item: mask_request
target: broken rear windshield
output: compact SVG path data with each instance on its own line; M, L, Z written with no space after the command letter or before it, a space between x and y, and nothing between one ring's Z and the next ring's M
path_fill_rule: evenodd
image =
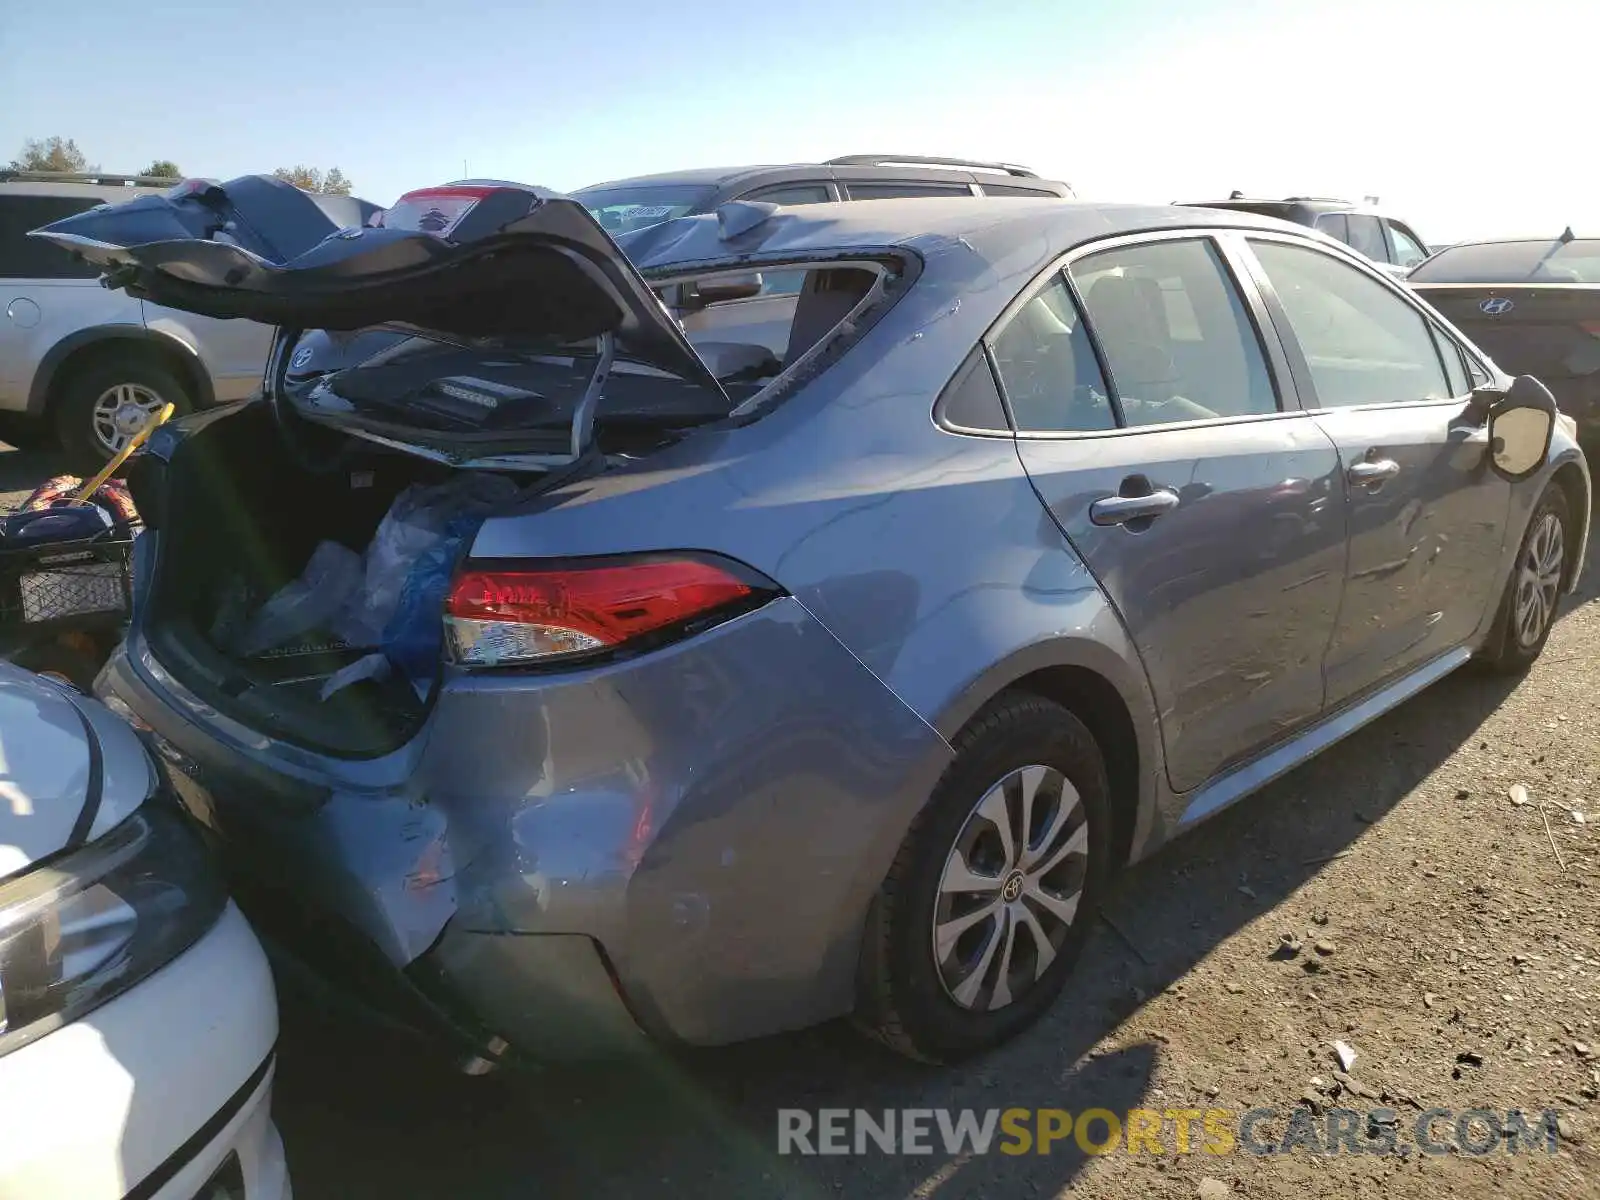
M1577 239L1567 242L1541 239L1459 245L1442 251L1412 272L1408 279L1420 283L1563 283L1600 284L1600 239Z
M702 185L645 185L610 189L587 189L573 193L573 197L586 207L603 229L613 236L673 219L701 209L714 193L714 188Z

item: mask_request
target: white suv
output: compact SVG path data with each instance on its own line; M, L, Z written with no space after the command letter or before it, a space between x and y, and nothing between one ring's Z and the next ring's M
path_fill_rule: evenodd
M246 397L257 388L271 340L271 328L245 321L208 318L161 307L100 286L98 272L52 244L27 236L29 231L96 206L171 187L176 181L141 177L0 171L0 413L24 417L54 433L73 467L87 473L109 458L167 401L182 411ZM361 224L372 207L350 197L317 197L319 204L342 224Z

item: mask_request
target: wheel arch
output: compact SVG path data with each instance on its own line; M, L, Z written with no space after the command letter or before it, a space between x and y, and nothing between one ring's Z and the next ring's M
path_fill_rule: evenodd
M33 416L44 415L58 397L60 385L88 364L118 352L132 352L150 355L184 384L195 407L204 407L214 402L214 392L209 373L194 348L169 334L150 330L139 324L101 326L76 332L56 343L44 356L30 386L26 412Z
M1591 518L1591 501L1589 484L1583 470L1576 461L1569 459L1560 464L1551 476L1551 482L1562 490L1566 500L1569 514L1577 527L1568 531L1577 553L1571 554L1566 564L1566 577L1563 581L1563 590L1570 591L1576 584L1584 561L1584 550L1587 545Z
M1118 867L1136 859L1160 837L1157 828L1157 782L1161 776L1161 748L1155 710L1138 663L1128 661L1113 648L1094 641L1056 639L1026 647L984 672L932 723L941 736L952 743L963 728L1004 692L1024 691L1052 700L1074 714L1091 732L1105 757L1114 815L1113 861Z

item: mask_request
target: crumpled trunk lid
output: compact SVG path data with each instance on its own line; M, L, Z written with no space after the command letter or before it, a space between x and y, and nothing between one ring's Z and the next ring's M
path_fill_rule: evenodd
M411 192L368 225L341 228L308 194L271 177L248 176L228 182L192 181L168 192L90 210L32 232L104 268L106 284L169 307L221 318L242 318L289 329L350 331L388 325L443 339L560 344L614 335L619 353L708 390L725 401L726 394L659 299L582 204L549 190L517 184L477 181Z

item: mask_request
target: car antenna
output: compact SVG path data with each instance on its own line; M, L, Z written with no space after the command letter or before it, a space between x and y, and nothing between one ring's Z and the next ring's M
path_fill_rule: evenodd
M1533 279L1560 248L1575 240L1575 235L1570 224L1544 254L1538 260L1529 272L1528 279Z

